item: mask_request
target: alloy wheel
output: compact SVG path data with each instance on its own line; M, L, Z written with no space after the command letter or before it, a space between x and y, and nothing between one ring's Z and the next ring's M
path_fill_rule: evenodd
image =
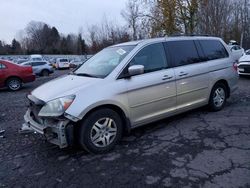
M223 88L220 87L216 89L213 96L213 101L215 106L219 108L220 107L223 105L225 100L226 96L225 92Z
M90 132L91 142L97 147L105 147L111 144L114 140L117 134L117 126L114 120L110 118L101 118L93 125L91 130Z

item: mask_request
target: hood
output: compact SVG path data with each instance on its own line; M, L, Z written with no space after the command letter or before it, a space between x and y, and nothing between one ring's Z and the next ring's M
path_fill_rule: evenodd
M86 88L97 82L99 82L103 79L95 78L84 77L72 75L66 75L53 80L46 83L33 90L31 94L35 96L37 98L45 102L61 97L70 95L74 94L78 91Z
M247 61L250 62L250 55L246 55L242 56L239 60L239 62Z

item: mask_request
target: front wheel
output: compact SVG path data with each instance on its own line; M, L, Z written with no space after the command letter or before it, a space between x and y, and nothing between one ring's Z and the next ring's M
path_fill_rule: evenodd
M212 90L210 96L209 103L209 107L211 111L217 111L221 110L224 106L226 102L227 96L227 91L226 87L223 83L219 83L215 85Z
M99 109L90 114L82 123L80 126L78 140L81 147L92 153L104 153L113 149L117 142L121 139L122 133L122 121L119 115L114 111L110 109Z

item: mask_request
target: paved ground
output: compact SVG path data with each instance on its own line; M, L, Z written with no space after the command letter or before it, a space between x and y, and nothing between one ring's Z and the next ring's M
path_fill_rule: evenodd
M26 85L24 89L15 93L4 90L0 91L0 128L6 129L6 138L0 138L0 187L107 187L202 187L223 187L227 188L234 187L250 187L250 78L240 78L239 89L228 102L224 110L214 113L209 112L204 108L199 109L152 124L140 128L133 131L130 136L125 137L113 152L103 155L91 155L76 149L66 149L62 150L47 142L39 135L30 134L20 135L17 130L21 126L27 103L25 99L26 93L49 79L65 72L62 71L49 78L39 78L36 82Z

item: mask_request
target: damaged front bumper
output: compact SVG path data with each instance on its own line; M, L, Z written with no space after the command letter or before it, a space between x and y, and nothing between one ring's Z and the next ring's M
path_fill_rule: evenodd
M67 147L72 144L73 136L73 126L74 125L70 124L70 120L66 119L59 120L47 118L46 119L40 118L38 121L36 116L35 118L34 116L31 109L29 108L24 116L25 124L25 125L35 132L44 135L49 142L57 145L61 148L63 148Z

